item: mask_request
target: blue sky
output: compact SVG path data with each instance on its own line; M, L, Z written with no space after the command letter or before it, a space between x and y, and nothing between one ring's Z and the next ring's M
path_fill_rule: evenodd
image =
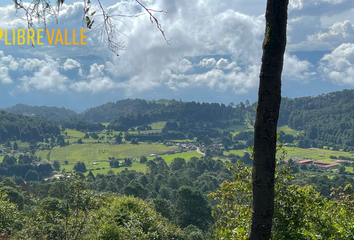
M161 99L181 99L185 101L236 103L247 99L253 102L257 100L258 79L261 60L265 21L264 16L266 1L262 0L146 0L142 2L150 8L167 10L168 14L156 14L168 39L172 38L169 46L156 27L151 24L147 15L143 15L137 18L119 18L114 22L121 33L117 38L125 42L125 50L119 52L119 57L112 53L100 38L99 31L88 31L85 46L72 46L48 45L45 36L43 40L44 45L31 48L26 45L5 45L4 36L0 41L0 108L8 107L19 103L64 107L79 111L108 102L128 98ZM283 96L292 97L310 96L354 87L354 0L289 0L288 38L283 73ZM68 40L72 39L72 29L79 33L82 28L82 18L83 8L82 1L67 0L60 10L57 24L54 17L47 19L47 30L68 29ZM0 2L0 30L8 29L10 40L12 29L26 29L28 23L21 19L21 11L16 16L12 0L6 0ZM111 14L138 14L143 12L134 1L116 1L104 0L104 8ZM92 9L100 13L96 1L92 0ZM101 20L97 15L94 27L100 24Z

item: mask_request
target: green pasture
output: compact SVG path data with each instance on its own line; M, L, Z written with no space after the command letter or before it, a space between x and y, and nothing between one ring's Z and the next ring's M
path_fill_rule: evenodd
M287 134L291 135L296 136L300 134L300 131L295 130L290 128L291 127L286 126L282 126L277 128L278 132L282 131L286 134Z
M146 156L152 153L161 154L168 151L171 148L161 144L156 145L154 144L148 144L143 142L138 145L134 145L129 143L116 145L118 144L91 143L79 144L72 144L68 146L64 147L56 147L51 150L50 159L51 161L58 160L62 164L64 164L65 160L71 163L75 163L78 161L91 162L95 162L108 160L108 157L122 158L129 157L134 157L136 158L144 155ZM36 155L42 157L42 159L46 159L49 149L44 151L37 151Z
M99 173L101 174L105 174L110 170L114 171L115 173L123 171L126 168L130 170L134 170L140 172L146 172L146 163L143 164L139 163L140 159L137 158L137 162L133 163L132 167L110 168L109 163L110 162L104 161L100 161L96 163L98 164L93 166L91 162L86 163L86 161L84 161L86 165L87 170L90 171L90 170L95 174ZM160 156L165 160L168 165L170 165L173 160L173 159L178 158L178 157L183 158L187 161L192 157L199 157L203 156L201 155L195 151L191 151L193 152L187 152L175 154L167 155L158 155ZM75 164L74 163L70 163L66 165L62 165L62 168L65 168L67 171L72 170ZM152 160L156 157L148 157L148 160ZM100 168L99 171L95 169Z
M353 167L351 167L345 166L347 172L349 172L353 173L354 172Z
M319 161L321 161L334 162L335 158L334 160L329 157L331 156L336 156L337 158L340 156L350 157L354 158L354 154L348 152L338 151L329 150L325 149L313 148L306 148L306 149L294 147L284 147L287 152L287 158L296 157L300 157L305 159L309 158L310 159L315 159Z
M85 136L85 132L84 134L83 132L71 129L66 129L65 131L67 132L67 136L69 136L75 138L83 138Z
M248 149L242 149L238 150L233 150L225 151L222 153L226 156L230 155L228 154L233 154L237 155L242 156L246 153L244 152L248 152Z
M149 130L143 131L131 131L128 133L134 134L138 134L140 132L140 134L156 133L160 133L164 126L165 126L166 122L164 121L160 122L156 122L148 125L153 129ZM139 127L137 126L133 127L135 128Z
M67 136L71 138L67 139L65 139L65 141L69 141L70 144L75 143L76 143L79 138L81 138L83 143L98 143L98 141L102 143L107 143L107 141L110 142L110 140L107 140L107 137L114 137L112 136L117 135L121 132L116 131L112 131L114 132L110 135L108 135L104 133L98 133L97 135L100 137L104 136L104 140L94 139L90 137L89 139L84 139L82 138L86 135L84 134L86 133L72 129L66 129L65 131L67 132Z
M174 160L172 159L179 158L184 158L187 162L190 158L194 157L198 157L204 156L194 151L190 151L192 152L186 152L174 154L161 155L160 157L161 157L165 160L168 165ZM148 160L152 160L156 158L154 157L149 157Z
M163 122L156 122L149 125L151 126L153 130L162 130L166 123L166 121L161 121Z
M107 161L109 157L122 158L137 158L137 162L140 156L147 156L153 153L158 154L162 154L166 152L170 149L174 149L177 147L168 147L162 144L150 144L142 142L137 145L130 144L130 143L115 145L112 144L96 143L72 144L65 147L56 147L51 150L37 151L36 155L46 161L49 151L50 153L50 161L58 160L61 165L61 168L71 171L79 160L85 163L87 170L92 170L93 173L106 173L110 170L117 172L121 171L125 168L110 168L109 162ZM145 164L135 163L128 169L145 172ZM196 153L189 156L200 155ZM98 165L92 165L95 161ZM64 164L66 160L69 164ZM99 171L95 169L100 168Z

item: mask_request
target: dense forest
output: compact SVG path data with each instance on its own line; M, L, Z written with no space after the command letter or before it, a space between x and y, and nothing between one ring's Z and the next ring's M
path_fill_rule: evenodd
M12 239L70 239L74 236L78 239L177 239L194 240L217 239L246 239L250 212L251 168L239 161L226 167L223 162L206 157L189 159L175 158L169 167L161 157L148 161L146 174L126 169L117 174L111 173L94 175L90 172L85 176L79 172L57 179L39 182L35 181L22 182L18 179L5 177L0 184L0 236ZM331 189L330 199L321 197L313 187L306 184L294 185L299 183L295 176L290 174L290 168L279 159L276 177L275 213L272 239L319 239L352 239L353 222L354 218L351 207L354 193L350 185L346 185L346 178L340 177L331 181L340 182L339 187ZM303 180L320 183L329 179L320 176L314 176Z
M8 113L4 111L0 111L0 142L20 140L23 141L28 141L33 140L39 142L43 141L46 135L52 135L56 136L60 134L60 130L57 124L55 124L47 120L39 118L27 116L16 114Z
M50 120L68 120L71 118L79 117L79 115L74 111L69 109L56 107L40 106L31 106L24 104L17 104L13 106L8 108L3 109L7 112L13 113L15 114L19 114L44 118Z
M128 140L132 138L138 138L142 140L165 139L189 139L200 136L219 137L221 133L215 129L221 129L233 125L241 125L255 113L253 109L256 104L243 103L226 105L214 103L185 102L173 100L166 100L159 102L136 99L127 99L109 103L88 109L81 114L77 114L73 111L64 108L48 107L33 107L21 104L5 109L8 111L40 117L55 120L57 125L82 131L101 131L106 127L100 122L109 122L108 129L119 131L128 131L131 127L142 126L137 130L146 130L146 126L154 122L167 121L171 123L164 129L163 133L156 136L137 135L127 136ZM354 151L354 104L351 100L354 96L354 90L344 90L342 91L323 94L316 97L286 98L282 99L278 126L286 126L302 132L297 136L292 136L280 133L282 139L289 143L295 142L301 148L317 147L321 148L325 146L339 150ZM43 119L37 121L36 127L31 127L20 124L22 128L13 128L7 119L3 117L0 120L0 141L13 140L15 135L18 140L28 141L34 139L40 140L48 131L48 127L43 128ZM253 137L246 134L237 136L237 140L253 142ZM53 123L48 122L44 125L53 127ZM52 134L58 134L57 130ZM29 137L31 134L36 137Z
M108 128L115 129L126 129L135 126L161 121L170 121L179 122L180 131L194 129L195 123L210 123L214 127L221 127L226 124L224 120L233 120L233 124L242 124L245 114L245 109L244 105L238 105L235 107L231 104L227 106L223 104L213 103L185 102L171 100L168 104L156 110L150 111L143 114L140 113L136 114L126 115L118 117L111 121Z
M84 111L81 116L86 119L93 122L109 122L116 118L120 116L139 113L143 113L152 110L158 109L163 107L165 105L162 103L157 103L154 101L150 102L142 99L123 99L125 100L120 100L116 102L110 102L96 107L90 108Z
M339 150L340 149L344 149L351 152L354 148L354 102L352 101L354 98L354 90L344 90L342 91L334 92L320 95L316 97L305 97L293 99L286 98L282 99L279 122L280 125L287 125L292 128L298 130L303 130L303 134L299 138L298 146L306 148L309 147L318 147L329 146Z

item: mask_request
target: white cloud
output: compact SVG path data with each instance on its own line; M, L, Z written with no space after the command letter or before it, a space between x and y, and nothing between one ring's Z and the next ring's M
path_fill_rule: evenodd
M336 84L341 85L345 84L348 85L354 85L354 43L343 43L329 54L326 54L321 60L319 65L319 69L322 73L326 79L328 79Z
M207 68L211 68L215 66L216 64L216 60L213 58L205 58L203 59L199 62L198 66Z
M312 66L310 62L304 60L300 61L295 55L290 55L289 53L285 53L284 60L284 62L282 76L283 79L299 81L303 81L307 82L309 79L309 77L315 74L314 72L310 72L309 68Z
M66 70L70 70L76 68L80 68L81 66L81 65L78 61L68 58L65 62L63 66L63 68L66 72Z
M13 83L13 81L9 75L8 70L8 68L4 66L1 66L0 64L0 82L4 84L8 84Z
M101 78L96 78L89 81L81 81L71 84L70 88L78 92L89 92L96 93L105 91L117 87L117 84L107 77L99 77Z
M8 60L4 66L4 74L17 69L34 72L22 77L19 82L22 89L29 91L38 89L85 92L102 92L117 88L124 90L127 95L164 87L178 91L190 87L206 88L221 91L232 89L236 92L246 92L258 86L265 22L263 12L251 13L252 7L247 0L221 2L209 0L199 1L177 0L172 1L152 0L148 2L150 8L159 9L164 6L170 12L166 15L155 13L164 30L167 38L173 40L168 45L155 25L151 24L146 14L136 19L121 18L124 23L116 26L123 34L119 37L126 42L126 50L120 52L120 57L116 57L104 46L96 47L99 42L99 35L89 34L87 47L61 46L45 46L27 50L26 54L37 56L30 58L18 57ZM292 0L290 4L288 44L287 50L297 50L322 48L329 49L328 41L332 43L332 50L344 41L353 41L353 25L348 21L337 23L327 29L320 24L322 15L330 16L345 11L344 7L349 7L353 4L347 0ZM283 75L284 80L293 80L308 81L314 73L309 70L312 66L308 61L302 61L293 55L286 54ZM68 26L77 29L81 27L82 3L64 4L59 15L59 26L52 20L48 21L48 28L62 29ZM109 14L132 14L142 12L134 1L125 2L107 1ZM5 11L0 19L8 28L15 17L10 14L10 8L0 8ZM77 75L70 80L61 72L77 68ZM90 54L98 55L93 59L77 57ZM343 61L340 69L348 70L348 65ZM51 55L50 59L41 60L44 54ZM265 5L264 1L256 0L258 5ZM17 22L14 26L21 27L21 23ZM19 53L21 49L11 50ZM12 81L9 75L6 81ZM321 10L315 9L317 5Z
M99 65L96 63L95 63L90 66L90 68L89 75L87 77L91 79L99 78L100 77L104 76L104 72L105 66L103 65Z
M308 36L307 40L308 44L316 45L318 46L322 46L322 48L331 49L331 50L335 48L344 42L354 42L354 24L351 23L351 21L347 20L342 22L337 22L335 23L327 29L318 32L314 34Z
M42 61L38 59L34 58L35 59L20 59L20 65L22 66L23 70L32 71L36 68L37 68L44 64L45 62L46 61Z
M65 91L67 89L66 85L69 80L66 76L62 75L59 70L59 62L48 56L46 56L45 60L41 61L41 63L37 71L33 72L32 76L25 75L19 79L21 82L18 88L24 91L28 92L34 89L39 90L61 91Z
M292 17L295 15L321 16L321 15L332 16L346 11L354 7L354 2L351 0L290 0L289 5L289 16Z

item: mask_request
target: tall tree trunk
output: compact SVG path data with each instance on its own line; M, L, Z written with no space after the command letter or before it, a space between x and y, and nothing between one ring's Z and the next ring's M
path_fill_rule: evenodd
M266 27L265 38L263 44L263 52L262 61L256 118L254 129L254 159L252 177L252 181L253 185L252 189L251 218L248 240L270 240L274 207L274 180L276 151L277 131L277 127L281 98L281 77L286 40L287 10L288 4L288 0L268 0L266 12Z

